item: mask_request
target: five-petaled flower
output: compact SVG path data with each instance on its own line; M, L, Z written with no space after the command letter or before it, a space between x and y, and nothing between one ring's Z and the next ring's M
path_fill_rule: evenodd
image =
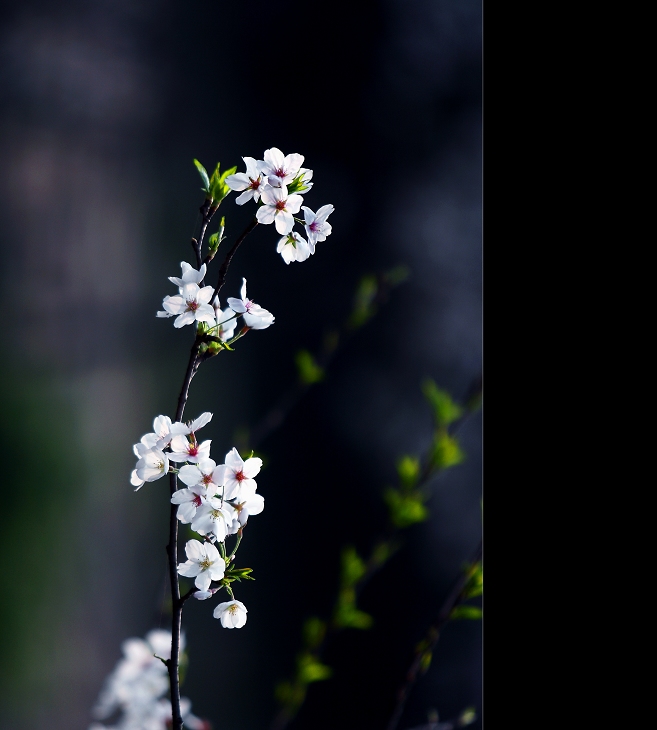
M245 625L247 618L247 610L245 606L242 602L233 599L232 601L220 603L213 611L213 616L221 620L221 623L224 628L240 628Z
M272 148L264 152L264 161L260 163L259 168L263 175L267 176L269 185L273 187L282 187L293 181L297 176L305 158L297 152L286 156L277 148Z
M257 489L257 485L254 478L260 471L262 467L262 460L257 457L252 457L244 461L239 454L235 447L226 456L225 463L224 486L224 500L240 499L241 487Z
M311 252L314 253L316 243L325 240L332 230L331 224L327 223L327 218L334 210L334 206L330 204L322 206L315 214L308 206L303 206L306 232L308 236L308 242L311 248Z
M198 284L191 282L180 287L180 295L165 297L162 304L164 310L157 313L157 317L169 317L178 315L174 322L174 327L179 328L195 322L215 322L215 310L209 303L212 297L214 289L210 286L199 288Z
M303 199L302 195L294 194L289 195L285 184L278 187L265 187L262 191L262 201L264 205L258 209L256 216L259 223L266 224L274 223L279 234L285 235L291 232L294 226L294 214L299 212Z
M261 171L260 166L264 163L260 163L251 157L244 157L243 159L246 165L246 173L238 173L228 176L225 181L229 188L234 191L245 191L235 199L238 205L242 205L252 198L256 203L259 200L262 188L266 183L266 178Z
M178 565L178 573L186 577L195 578L195 586L202 591L207 591L212 581L218 581L224 577L225 569L225 561L220 555L216 547L210 543L202 543L197 540L193 539L187 542L185 549L188 558L186 562Z
M233 298L232 297L227 299L228 304L234 313L242 314L245 324L252 329L263 329L269 327L274 321L274 316L267 310L261 307L253 301L248 299L246 295L246 279L243 277L243 284L241 290L241 299Z

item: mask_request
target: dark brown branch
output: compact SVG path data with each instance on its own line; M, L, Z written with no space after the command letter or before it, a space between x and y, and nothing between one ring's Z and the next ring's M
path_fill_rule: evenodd
M225 282L227 272L231 262L237 250L249 233L253 231L258 224L257 218L254 218L232 246L223 262L219 272L218 281L210 301L212 303Z
M200 209L200 211L202 218L200 233L198 239L194 238L191 239L191 245L194 250L196 258L197 268L200 269L203 262L202 257L202 248L203 242L209 223L217 209L211 207L212 201L206 199Z
M449 622L452 612L465 598L465 589L472 575L472 571L482 558L483 542L480 542L470 562L470 570L463 572L456 581L452 590L443 605L436 619L427 632L424 639L416 650L411 664L407 672L405 680L398 692L395 708L388 724L385 730L395 730L401 718L407 700L418 678L422 673L423 657L434 649L443 628Z
M186 597L181 600L177 568L177 544L178 534L177 505L171 503L170 508L169 540L166 550L168 558L172 605L172 638L171 655L168 666L172 712L172 730L182 730L182 720L180 708L179 672L182 608ZM188 397L190 384L198 368L198 356L199 342L196 338L191 349L188 363L176 410L175 421L181 421ZM176 473L170 473L170 495L177 491L177 477Z
M177 546L178 532L177 505L172 503L170 511L169 542L166 548L168 558L172 605L172 637L171 656L167 664L169 676L172 711L172 730L182 730L183 726L180 708L179 668L180 658L180 641L183 605L195 591L191 590L181 598L177 568ZM209 336L197 335L191 349L185 375L177 403L175 421L182 421L184 410L188 399L190 384L203 359L199 354L200 345ZM211 302L223 285L230 264L238 248L246 237L257 226L257 219L254 219L237 240L226 256L219 273L219 280ZM210 208L210 201L206 201L200 210L203 217L201 232L198 239L192 239L199 269L201 265L201 252L203 240L209 223L217 208ZM170 495L177 491L177 474L170 473Z

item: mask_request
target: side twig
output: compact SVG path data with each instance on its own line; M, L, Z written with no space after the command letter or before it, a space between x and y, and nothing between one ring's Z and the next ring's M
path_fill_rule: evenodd
M483 540L478 546L470 562L471 568L460 575L452 590L443 604L436 619L427 632L424 639L416 649L413 660L408 670L403 684L398 691L395 708L388 724L385 730L396 730L404 710L406 702L417 680L423 673L423 658L435 648L443 628L449 622L452 611L466 598L465 589L472 575L472 571L482 558L483 546Z

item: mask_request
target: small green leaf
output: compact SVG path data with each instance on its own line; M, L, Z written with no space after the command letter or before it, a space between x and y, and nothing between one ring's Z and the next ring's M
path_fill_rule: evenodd
M477 718L476 712L474 707L467 707L461 714L457 722L457 727L463 727L472 724Z
M399 528L404 528L416 523L424 521L428 518L429 514L428 510L424 504L424 496L419 492L401 492L392 488L388 488L384 493L384 499L387 504L389 509L389 513L392 524Z
M397 469L401 484L405 487L410 488L414 487L419 477L420 471L420 462L418 458L410 455L405 455L397 462Z
M305 644L308 649L316 649L322 642L326 633L326 623L317 617L310 617L305 622L303 628L303 632Z
M354 547L348 546L343 549L341 556L341 581L343 587L350 587L355 585L364 574L366 570L366 566L364 562L358 555Z
M433 380L429 379L424 381L422 388L425 396L434 409L434 417L437 425L443 427L447 426L455 421L463 415L463 408L452 400L451 396L445 391L438 388Z
M327 679L331 676L332 672L331 668L323 664L311 653L306 653L299 656L297 664L298 678L300 682L307 684L318 681L322 681Z
M306 350L299 350L295 356L295 360L297 367L300 381L304 384L313 384L322 381L325 375L324 371L316 362L311 353Z
M463 592L466 599L476 597L483 594L483 570L481 560L473 566L468 566L466 569L466 573L471 573Z
M355 294L353 309L349 319L349 325L351 329L356 329L362 326L374 315L376 310L373 303L378 291L378 283L375 275L366 275L361 278Z
M475 606L463 605L455 607L450 614L450 620L466 619L473 620L478 620L482 618L483 613L481 608Z
M202 164L195 158L193 161L202 179L204 186L205 187L201 189L208 194L210 187L210 181L206 170Z
M432 447L431 458L433 467L437 469L445 469L459 464L463 462L465 455L460 448L457 439L449 434L443 429L439 429L434 436L434 442Z
M432 650L426 650L421 654L420 659L420 671L423 675L428 670L431 664L432 658Z

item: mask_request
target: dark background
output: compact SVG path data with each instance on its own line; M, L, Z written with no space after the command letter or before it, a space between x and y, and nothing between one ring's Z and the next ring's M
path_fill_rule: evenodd
M6 6L1 17L2 93L2 284L4 356L0 367L5 455L0 532L2 564L1 727L9 730L86 729L99 689L120 656L121 641L167 623L163 610L167 503L164 479L133 494L127 477L134 464L131 448L159 413L173 413L192 334L153 317L182 260L193 261L189 240L202 197L192 159L242 168L241 156L261 157L268 147L304 154L316 185L305 198L312 209L333 202L333 233L308 262L286 266L277 252L274 227L259 226L237 254L222 296L236 296L245 275L253 298L276 315L276 325L241 340L238 351L209 361L194 380L187 417L209 409L215 416L207 430L217 462L295 380L294 352L318 347L326 330L346 319L359 277L404 263L411 274L369 324L341 349L325 382L315 387L259 449L267 465L257 480L267 508L250 523L238 562L253 567L257 581L237 588L250 612L242 631L225 631L210 614L215 601L189 603L184 618L192 663L182 693L220 730L267 728L275 710L272 687L291 672L304 616L328 613L336 589L340 547L349 542L365 553L386 525L381 491L395 480L395 461L402 453L421 453L430 441L431 418L419 386L427 375L460 399L481 367L481 6L468 0L207 3L104 0L53 3L30 0ZM405 547L364 592L360 606L376 619L371 631L345 631L325 656L335 678L313 686L294 728L383 728L412 652L480 538L481 417L475 416L459 434L469 459L435 481L430 520L407 531ZM432 707L446 720L471 704L481 711L481 626L473 621L450 624L439 642L431 669L416 687L399 728L421 725ZM243 229L255 208L223 205L229 237ZM302 575L289 580L290 564Z

